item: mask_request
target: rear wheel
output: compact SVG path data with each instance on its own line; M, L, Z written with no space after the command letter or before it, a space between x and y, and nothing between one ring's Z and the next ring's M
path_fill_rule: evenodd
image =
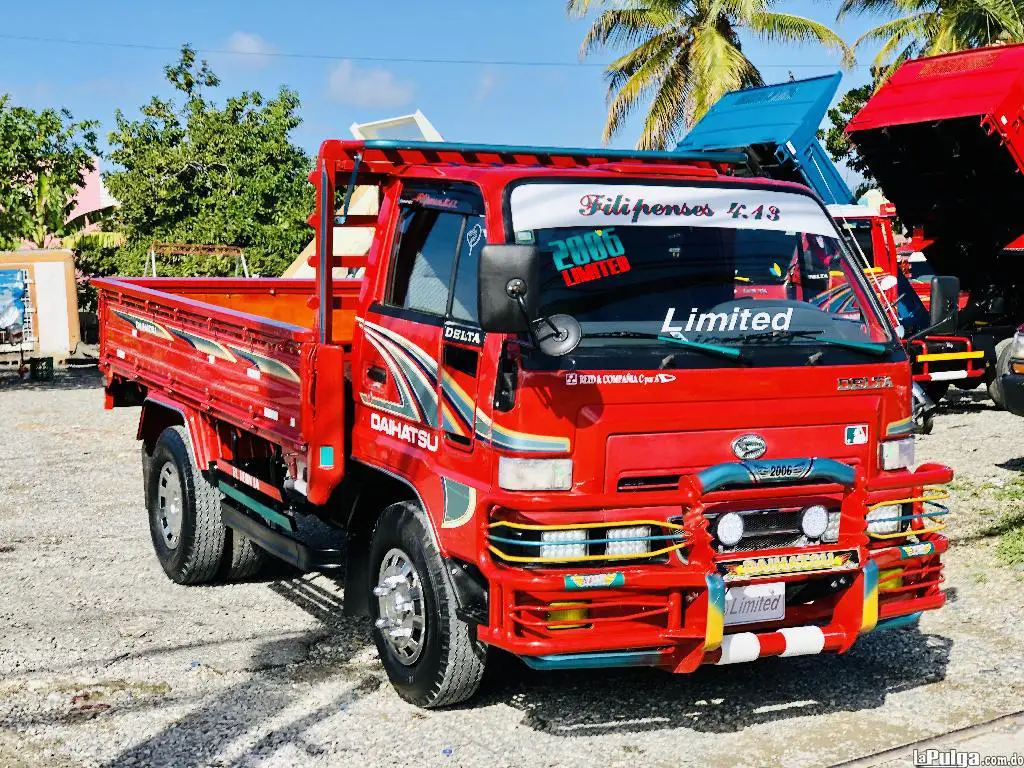
M168 577L180 584L201 584L213 582L217 577L225 550L226 536L220 513L220 494L205 479L194 464L189 436L184 427L174 426L164 430L156 442L146 475L146 496L152 541L158 559Z
M267 561L268 555L251 540L236 530L228 529L226 533L230 540L230 548L225 553L224 559L226 568L225 578L229 581L241 581L255 577L260 572Z
M991 398L999 409L1004 409L1004 403L1002 383L1002 376L1009 371L1009 360L1010 348L1012 344L1012 337L1001 341L995 346L995 354L996 360L994 376L988 385L988 391Z
M949 382L928 382L921 385L928 397L937 405L947 393L950 386Z
M471 697L478 690L484 671L486 654L484 646L473 638L471 627L456 616L456 601L445 572L445 565L434 544L422 511L414 504L406 502L393 505L384 510L377 524L371 545L369 583L372 590L369 601L375 643L391 683L402 698L419 706L432 708L459 703Z

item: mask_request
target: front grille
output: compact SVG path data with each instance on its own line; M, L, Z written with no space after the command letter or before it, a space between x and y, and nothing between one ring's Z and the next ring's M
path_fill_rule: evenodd
M743 517L744 529L742 539L734 547L727 547L715 537L715 525L720 513L710 513L706 515L716 551L720 553L733 553L809 546L834 542L822 540L813 540L804 535L801 529L801 518L804 508L788 508L786 509L752 510L740 510L736 512ZM839 511L829 509L829 517L837 524Z
M681 477L679 474L670 474L666 475L658 475L620 478L617 487L618 492L644 492L670 490L674 490L678 488Z

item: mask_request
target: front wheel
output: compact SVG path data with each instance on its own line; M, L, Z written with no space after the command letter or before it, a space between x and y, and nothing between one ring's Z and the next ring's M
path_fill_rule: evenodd
M1002 375L1009 372L1009 356L1012 343L1012 338L1001 340L995 347L995 355L996 359L994 375L988 385L988 391L991 398L999 410L1005 409L1004 403L1002 383Z
M924 390L931 400L937 405L947 393L950 387L950 382L928 382L921 385Z
M471 698L479 687L484 671L486 654L484 646L473 638L471 627L456 616L456 601L441 558L433 541L422 510L413 503L399 503L386 508L377 523L371 546L369 584L372 591L369 600L374 639L382 662L393 686L402 698L418 706L430 708L455 704Z

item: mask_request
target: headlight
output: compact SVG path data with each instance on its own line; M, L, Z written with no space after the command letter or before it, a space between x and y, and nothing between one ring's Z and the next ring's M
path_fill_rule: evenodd
M635 527L609 529L607 533L607 542L605 554L609 556L632 556L646 554L651 550L651 543L649 539L651 532L651 526L639 526Z
M716 527L716 536L721 543L727 547L732 547L738 544L743 537L744 529L744 522L742 516L734 512L730 512L723 515L718 519Z
M587 533L583 530L560 530L556 531L542 531L540 553L540 558L565 560L582 558L587 555L586 549Z
M818 505L814 505L805 509L801 518L801 527L802 531L807 538L816 540L821 538L827 530L829 525L829 512L824 506Z
M1024 335L1019 330L1013 338L1013 341L1010 350L1009 355L1011 359L1020 360L1024 360Z
M915 462L915 445L913 436L901 439L882 442L880 446L880 463L883 470L909 469Z
M841 512L837 511L831 511L828 516L828 525L820 540L825 543L838 543L841 520Z
M500 457L498 477L500 488L511 491L566 491L572 487L572 471L573 467L571 459L526 459L506 457Z
M897 533L900 529L902 510L901 505L887 505L878 507L868 512L867 517L867 527L869 532L875 534L890 534Z
M1018 374L1024 374L1024 334L1019 332L1014 336L1009 353L1009 358L1011 371Z

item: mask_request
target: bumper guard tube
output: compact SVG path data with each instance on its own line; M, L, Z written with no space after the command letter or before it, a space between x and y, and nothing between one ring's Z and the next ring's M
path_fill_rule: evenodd
M704 664L733 664L770 656L794 656L847 651L862 633L905 625L944 603L939 556L948 548L925 504L938 494L931 487L949 482L953 472L943 465L925 464L914 471L888 472L867 482L863 468L832 460L805 458L720 464L681 479L677 491L591 496L499 493L481 501L488 514L479 529L479 569L489 584L488 623L477 626L478 639L513 653L538 670L648 666L686 673ZM751 510L829 496L839 505L840 533L834 544L806 548L724 553L716 551L706 512L720 503ZM788 584L827 583L826 598L786 607L783 620L732 626L726 625L727 595L731 587L780 582ZM542 557L543 531L587 531L580 538L594 544L646 542L654 557ZM865 510L887 504L908 504L915 512L904 537L877 539L867 535ZM743 558L767 569L765 573L734 568ZM613 528L651 530L616 536ZM524 543L522 536L539 537Z

